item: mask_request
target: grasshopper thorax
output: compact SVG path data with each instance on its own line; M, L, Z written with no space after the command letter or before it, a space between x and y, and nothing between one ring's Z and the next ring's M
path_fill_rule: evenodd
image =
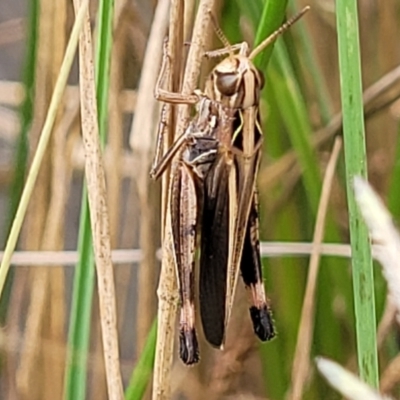
M262 73L257 69L249 58L243 55L234 55L223 60L215 67L211 73L207 84L206 91L209 97L231 108L238 109L245 109L259 104L260 92L264 84L264 78Z

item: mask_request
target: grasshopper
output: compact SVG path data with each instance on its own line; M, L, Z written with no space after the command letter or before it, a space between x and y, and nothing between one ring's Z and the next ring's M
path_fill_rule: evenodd
M254 57L304 14L305 10L290 20L265 40L249 54L245 43L206 53L209 58L229 53L229 57L220 62L212 71L206 83L205 94L199 91L187 96L161 89L168 57L165 48L163 62L156 88L156 98L167 103L197 105L197 113L184 132L173 144L163 157L160 156L163 120L161 124L155 159L150 175L156 180L163 173L168 165L172 162L169 194L173 241L181 304L180 321L180 357L185 364L193 364L199 361L198 343L195 328L194 291L194 274L196 239L201 227L200 280L200 311L204 333L209 343L217 347L222 347L225 336L226 327L230 317L238 275L241 270L244 282L249 291L251 304L250 313L255 333L263 341L272 339L275 334L271 314L267 303L262 277L259 243L258 212L258 201L255 183L260 161L263 136L260 125L259 106L260 92L263 86L263 77L251 61ZM233 55L234 49L239 49L239 54Z
M234 116L230 144L221 139L219 154L204 182L204 195L201 251L200 258L200 310L203 328L207 340L216 347L221 347L224 341L226 328L231 314L239 270L249 294L251 304L250 313L255 333L263 341L272 339L275 335L271 314L267 303L262 276L262 267L259 248L258 207L256 180L261 158L263 135L260 124L259 105L260 93L264 84L263 75L252 62L255 56L271 43L303 15L310 7L306 7L301 12L281 26L250 53L246 42L231 47L220 29L216 26L216 31L223 43L228 44L225 48L207 53L208 57L216 57L227 53L230 54L213 69L206 83L205 94L211 99L220 103L234 112ZM233 51L238 49L239 53L234 55Z

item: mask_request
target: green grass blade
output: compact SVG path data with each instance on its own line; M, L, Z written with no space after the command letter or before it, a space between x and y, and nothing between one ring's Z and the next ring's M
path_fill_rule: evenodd
M68 346L64 398L71 400L85 399L87 367L87 355L89 346L91 311L95 276L89 208L87 198L87 189L83 190L78 249L79 253L79 260L75 271L74 284L72 298L71 317L68 341ZM108 101L109 76L111 55L114 1L104 0L99 2L98 33L95 68L99 129L100 141L104 145L106 137L107 127Z
M258 24L258 28L256 33L254 47L255 47L283 24L288 0L266 0L264 3L260 20ZM256 66L265 71L272 54L274 48L274 44L271 44L260 54L254 60Z
M230 1L224 3L224 6L221 12L221 20L220 22L222 30L231 43L238 43L242 41L242 36L240 30L236 28L238 27L241 15L241 11L236 2Z
M109 88L110 70L112 43L113 24L114 4L114 0L101 0L99 3L98 26L98 33L96 55L96 63L95 67L98 115L99 125L99 133L103 144L105 143L107 128L108 102Z
M70 322L68 338L67 359L64 392L64 399L86 399L86 379L88 353L90 333L91 312L93 295L95 273L94 268L94 261L92 247L92 239L90 227L90 220L86 189L84 188L78 243L79 261L75 271L72 298Z
M311 146L310 138L312 130L304 100L300 90L283 41L276 43L274 56L271 60L271 64L268 70L268 80L270 88L273 91L282 115L282 120L286 127L293 147L297 154L303 171L302 178L312 212L315 216L318 205L321 188L321 177L319 171L319 164L315 153Z
M343 127L346 169L347 192L352 252L353 285L356 317L356 331L359 371L361 378L374 387L378 388L378 365L377 356L374 286L371 252L367 228L357 206L352 188L353 179L356 174L366 178L367 172L362 97L360 53L358 27L357 0L338 0L336 3L341 93L343 116Z
M152 325L151 329L149 333L141 356L131 376L128 388L126 389L125 396L125 400L138 400L142 398L144 394L149 380L151 376L154 364L155 354L155 346L157 334L157 320L155 320Z

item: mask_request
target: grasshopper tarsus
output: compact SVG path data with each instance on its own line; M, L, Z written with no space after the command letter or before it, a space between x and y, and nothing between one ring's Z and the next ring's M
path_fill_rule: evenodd
M188 365L192 365L198 363L200 358L199 355L199 348L195 329L191 328L181 327L180 332L179 338L180 346L180 357L184 364Z
M266 304L261 307L256 307L254 306L250 307L250 313L253 324L253 328L255 333L261 341L269 341L275 337L275 330L273 322L271 312Z

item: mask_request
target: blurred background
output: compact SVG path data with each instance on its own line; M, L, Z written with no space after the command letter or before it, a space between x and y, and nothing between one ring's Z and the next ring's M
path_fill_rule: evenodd
M32 253L13 264L0 305L0 398L46 400L64 398L68 349L71 345L71 321L79 320L79 307L71 307L78 295L76 266L84 174L84 154L80 134L78 74L76 64L73 69L47 152L26 217L18 247L19 251L60 251L47 261ZM261 103L262 123L265 135L263 160L259 181L262 241L311 242L313 234L320 186L335 134L340 136L340 87L334 0L329 0L289 1L288 16L308 3L312 10L278 42L265 75L266 84ZM115 10L110 82L107 140L104 150L112 249L141 250L136 252L122 252L124 261L114 264L122 377L126 387L142 352L156 314L157 304L156 291L160 265L155 251L160 247L160 219L159 183L150 182L147 171L153 151L142 154L130 145L138 85L141 77L143 60L157 2L144 0L115 0ZM74 18L72 0L3 0L0 4L0 243L3 250L28 167L41 130ZM201 336L201 364L192 368L184 367L176 355L172 381L173 399L228 398L255 399L284 399L289 390L307 273L308 257L282 255L264 259L264 276L278 333L272 343L260 344L252 332L243 285L239 282L235 308L223 352L211 349ZM395 218L400 217L399 74L400 1L394 0L363 0L359 5L361 53L364 91L376 83L365 100L369 180L386 201ZM356 372L354 319L350 262L344 257L322 257L318 282L311 356L327 355ZM101 400L107 397L99 319L99 310L93 270L89 267L85 309L90 317L84 334L89 335L86 387L83 398ZM387 377L383 372L399 351L399 333L386 298L386 288L378 267L376 271L376 293L380 368L386 391L399 396L398 377ZM252 46L263 0L218 0L215 13L231 44L246 40ZM349 237L345 187L345 173L342 156L336 173L325 236L325 242L349 243ZM304 398L339 399L310 366ZM300 130L306 131L312 151L309 165L300 167L292 150ZM321 182L316 181L313 194L304 181L305 168L316 171ZM91 1L90 10L95 33L97 1ZM215 36L210 48L222 47ZM196 1L187 1L188 10L195 6ZM211 66L205 62L204 75Z

